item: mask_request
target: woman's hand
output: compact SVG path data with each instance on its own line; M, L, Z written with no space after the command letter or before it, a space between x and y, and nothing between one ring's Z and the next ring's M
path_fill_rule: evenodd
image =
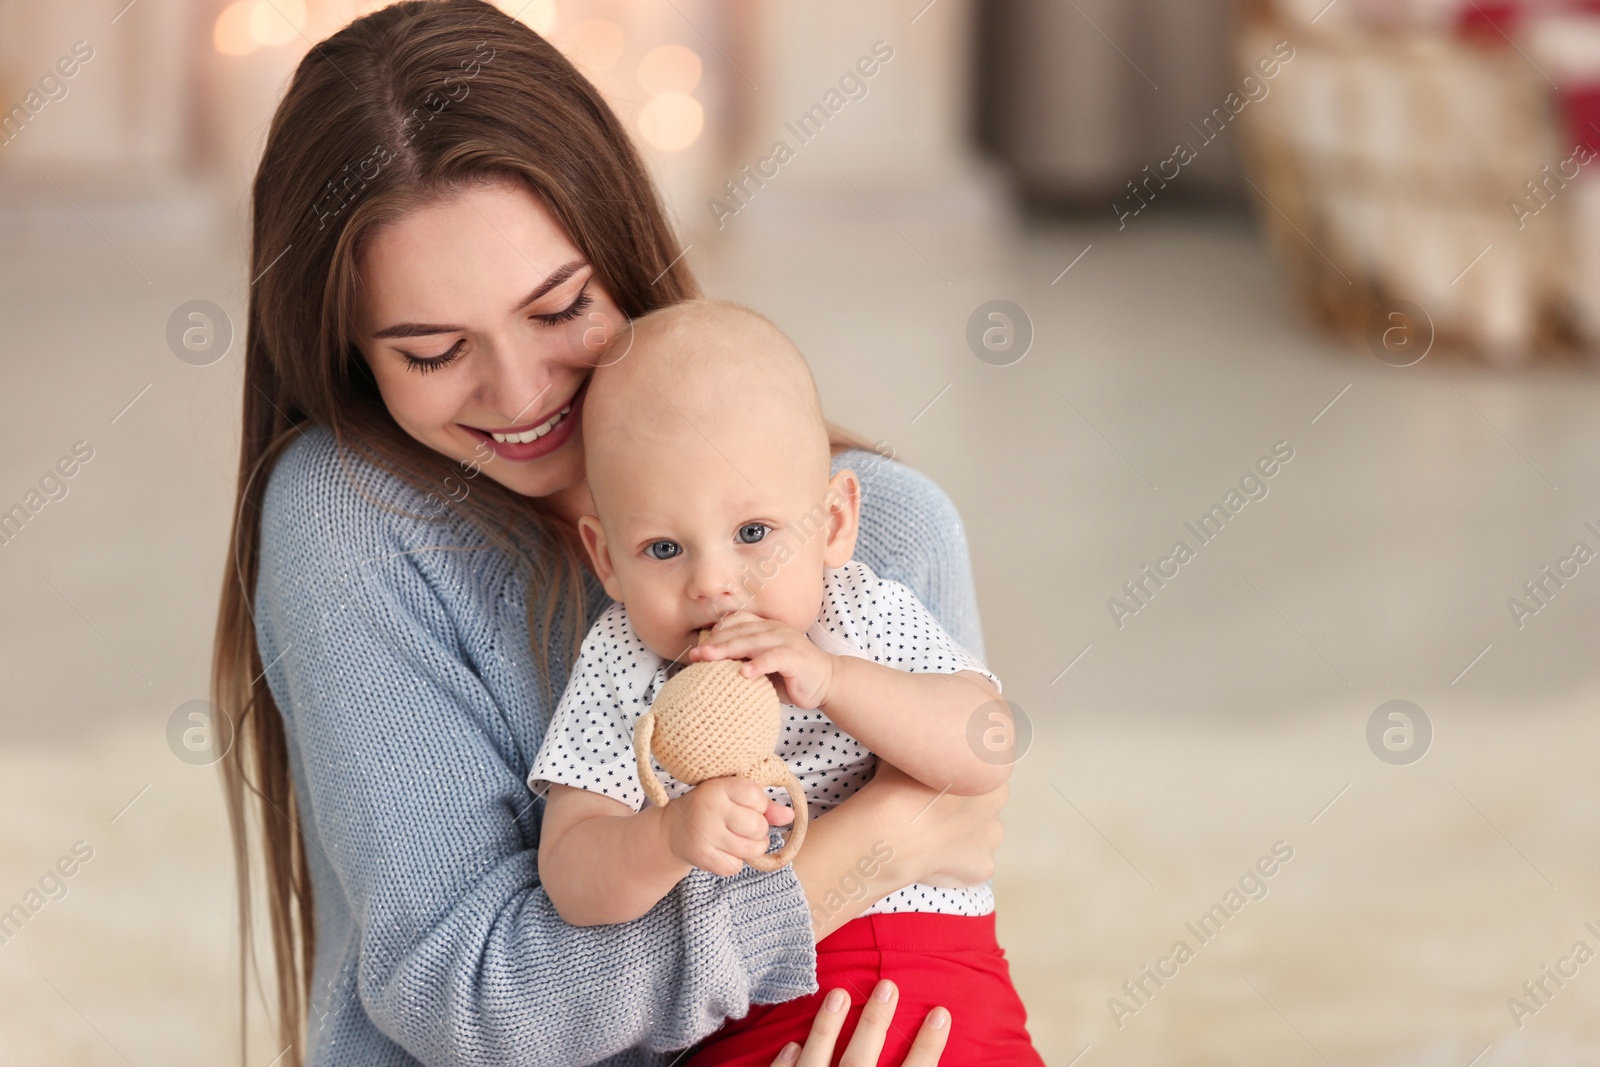
M885 978L878 983L864 1008L852 1037L839 1063L839 1067L878 1067L880 1054L898 1002L898 988ZM843 989L834 989L825 998L803 1047L792 1042L783 1048L773 1062L773 1067L827 1067L847 1015L848 997ZM938 1062L950 1034L950 1013L942 1007L935 1007L924 1019L910 1049L900 1065L932 1065Z
M939 792L912 778L880 758L874 779L863 789L879 793L879 801L898 814L885 827L898 859L904 858L908 865L898 870L911 873L910 881L952 889L981 884L994 877L994 856L1005 835L999 815L1009 795L1009 784L985 794L964 797Z

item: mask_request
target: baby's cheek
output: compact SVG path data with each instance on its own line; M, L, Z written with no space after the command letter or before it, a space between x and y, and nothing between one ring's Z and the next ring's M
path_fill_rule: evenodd
M774 599L769 612L761 612L766 616L777 620L803 634L815 624L820 613L823 593L821 580L814 583L807 581L790 582Z
M676 659L686 654L687 648L695 642L689 634L689 621L684 618L672 602L643 596L626 602L631 623L643 642L656 654L668 659Z

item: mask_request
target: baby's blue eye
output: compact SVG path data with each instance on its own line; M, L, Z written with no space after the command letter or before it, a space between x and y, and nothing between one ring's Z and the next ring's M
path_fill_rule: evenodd
M749 544L760 542L766 536L770 529L765 523L750 523L741 527L738 533L738 538L742 543Z
M668 560L678 555L681 551L681 547L676 543L669 540L659 540L649 544L644 551L651 558L658 560Z

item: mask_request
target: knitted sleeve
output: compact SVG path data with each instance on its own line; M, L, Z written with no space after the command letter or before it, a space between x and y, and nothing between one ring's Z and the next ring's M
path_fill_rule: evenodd
M871 452L852 450L834 457L834 471L848 467L856 472L863 484L860 530L855 556L880 577L899 582L909 588L951 637L981 662L986 658L965 531L954 503L934 481L913 468Z
M509 653L490 643L471 567L487 553L461 550L440 525L398 516L352 489L345 465L327 435L289 450L273 472L265 499L256 611L259 647L274 697L284 713L307 857L315 888L318 931L310 1059L317 1064L399 1062L399 1050L425 1064L557 1065L594 1062L638 1046L667 1050L691 1044L752 1002L779 1002L814 990L814 949L805 898L791 871L720 878L696 871L640 921L579 929L562 922L539 883L538 816L522 777L548 709L526 730L515 724L529 709L501 706L484 680Z

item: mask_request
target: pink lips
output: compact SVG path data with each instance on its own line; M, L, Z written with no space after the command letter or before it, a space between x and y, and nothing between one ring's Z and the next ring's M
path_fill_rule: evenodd
M499 458L514 462L525 462L540 458L553 452L563 446L571 436L580 416L582 391L571 401L571 410L547 433L529 442L521 443L496 441L488 431L463 424L458 424L480 440ZM547 420L547 418L524 426L502 429L496 428L491 432L505 434L524 432Z

